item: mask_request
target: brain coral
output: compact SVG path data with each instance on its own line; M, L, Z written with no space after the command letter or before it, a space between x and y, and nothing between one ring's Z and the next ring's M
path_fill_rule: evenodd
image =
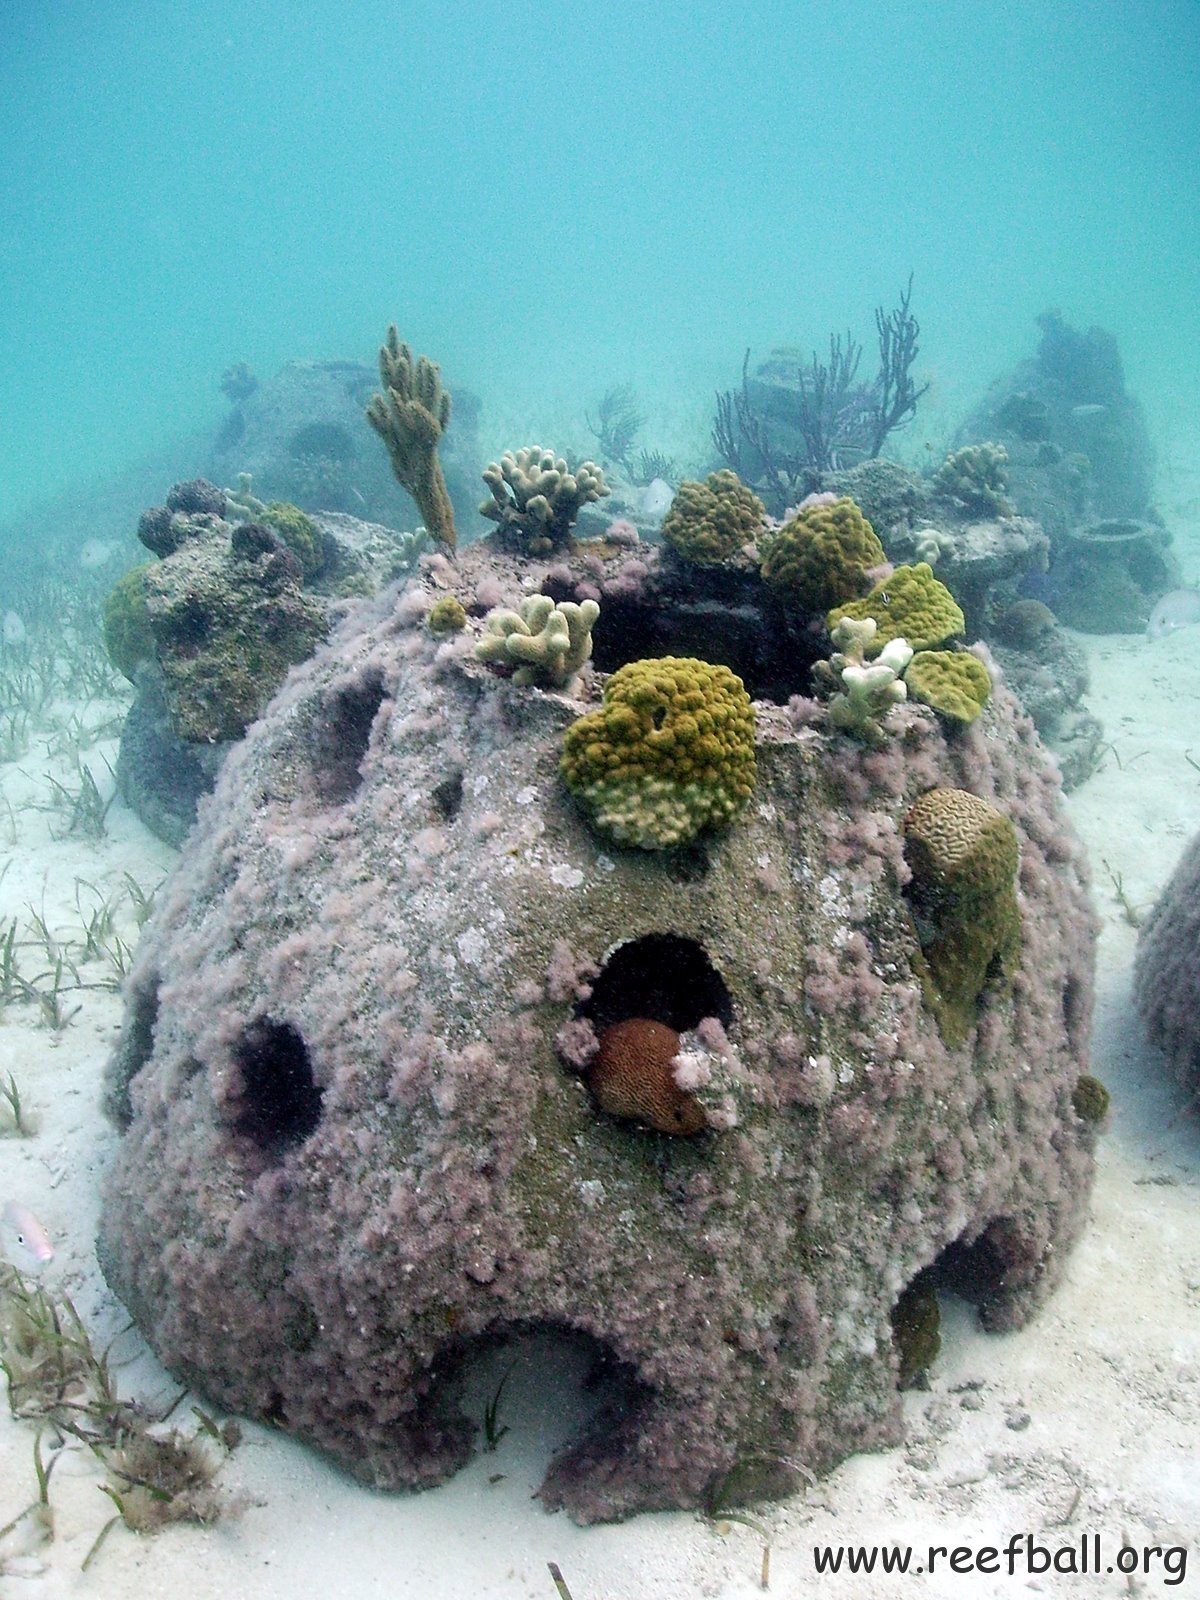
M1151 1040L1164 1051L1184 1085L1200 1090L1200 834L1190 843L1173 875L1140 930L1135 969L1135 989L1137 1005Z
M830 504L818 502L803 508L771 538L761 568L763 579L804 614L823 613L861 594L869 570L886 562L884 550L871 525L853 499L844 496Z
M670 1064L680 1051L680 1037L676 1031L653 1019L631 1018L608 1027L600 1037L597 1051L586 1072L588 1085L599 1106L612 1115L632 1119L666 1134L685 1135L697 1134L706 1124L704 1112L694 1097L679 1088Z
M708 475L704 482L686 481L682 483L664 518L661 531L664 541L689 561L702 565L719 563L756 538L762 530L765 508L757 496L741 482L731 469L723 469Z
M924 650L916 654L905 672L905 681L910 693L941 715L954 722L968 724L976 719L991 692L991 676L981 660L966 651L946 651Z
M914 565L897 567L891 575L877 583L865 597L843 604L828 612L827 624L831 631L843 616L858 620L870 617L877 621L877 631L867 653L875 656L893 639L903 637L916 652L930 649L965 631L965 619L952 594L934 575L929 563L920 562Z
M621 844L655 850L687 843L703 829L728 824L752 791L755 773L753 708L741 680L725 667L694 659L667 656L628 663L611 676L605 688L603 708L580 719L565 734L561 767L563 779L591 815L595 826Z
M897 1302L924 1272L972 1290L988 1328L1020 1327L1054 1285L1085 1218L1097 1131L1071 1103L1087 1064L1094 931L1084 873L1042 746L1003 685L952 740L925 706L898 705L896 738L879 751L849 742L816 712L801 726L783 702L754 700L755 789L733 826L699 836L687 851L616 849L591 826L558 774L564 735L599 709L603 671L573 699L502 679L475 657L480 592L513 603L546 569L484 539L427 562L408 587L346 612L329 643L299 668L225 761L136 957L106 1101L120 1129L97 1242L106 1275L167 1367L222 1406L270 1421L377 1487L434 1485L469 1460L480 1419L461 1404L480 1362L527 1330L569 1342L599 1377L598 1407L548 1466L540 1498L587 1522L656 1507L707 1505L723 1483L780 1488L903 1435L899 1381L913 1359L892 1323ZM927 1000L904 853L905 817L930 789L966 790L1014 829L1021 861L1011 981L984 986L960 1043L947 1041ZM700 1041L672 1071L678 1087L723 1115L687 1138L600 1109L586 1077L605 1032L636 1018ZM423 620L442 580L473 613L460 635L434 638ZM715 654L726 648L721 609L694 568ZM582 584L590 568L571 551L562 564ZM751 725L730 689L730 718Z
M1020 848L1014 824L992 804L960 788L936 787L920 797L904 818L905 854L913 874L909 892L928 969L927 997L949 1043L962 1043L974 1022L978 999L990 982L1011 977L1020 941L1020 916L1014 891Z

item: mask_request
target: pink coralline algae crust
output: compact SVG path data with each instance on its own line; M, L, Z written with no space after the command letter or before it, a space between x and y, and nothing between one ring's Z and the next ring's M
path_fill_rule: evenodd
M1200 1090L1200 834L1187 847L1173 875L1140 930L1135 969L1135 990L1137 1005L1151 1040L1165 1052L1185 1089Z
M988 1328L1019 1328L1053 1286L1085 1218L1096 1130L1072 1109L1073 1086L1087 1068L1094 934L1084 866L1035 730L1001 686L974 726L950 739L926 707L897 707L885 749L869 750L830 728L802 680L756 703L758 782L738 819L683 851L621 850L593 832L558 776L563 730L599 702L602 671L586 673L576 696L513 685L474 658L484 596L512 605L546 574L482 543L347 618L231 753L137 956L106 1101L123 1132L104 1202L98 1249L106 1274L167 1366L225 1407L267 1420L328 1451L363 1481L386 1487L434 1485L469 1459L476 1426L458 1407L464 1364L518 1330L559 1330L594 1347L609 1403L549 1465L540 1496L583 1522L782 1491L858 1450L895 1444L902 1433L891 1311L913 1278L936 1263L976 1296ZM968 789L1006 813L1020 838L1021 952L1010 981L987 990L965 1044L948 1049L922 996L918 935L905 897L904 816L919 794L938 784ZM651 1017L681 1035L681 1073L710 1115L701 1133L672 1138L599 1108L585 1076L603 1030L630 1017ZM453 642L435 640L421 620L437 593L456 593L472 620ZM556 593L597 573L573 554L555 573ZM607 672L620 660L601 602L596 648ZM755 634L742 605L742 649Z

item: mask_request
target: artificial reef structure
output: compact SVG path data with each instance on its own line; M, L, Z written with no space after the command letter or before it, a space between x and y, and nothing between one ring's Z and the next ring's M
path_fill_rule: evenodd
M1200 835L1193 838L1140 930L1135 969L1135 1000L1151 1041L1164 1052L1182 1086L1192 1093L1192 1105L1200 1091Z
M138 691L122 729L117 768L117 783L127 804L157 836L178 847L194 822L198 797L210 790L227 748L265 708L292 666L312 654L347 596L372 594L413 563L427 539L421 529L405 535L336 511L307 514L289 502L261 500L245 472L234 489L223 489L203 478L172 484L163 504L146 509L138 521L138 539L153 558L126 571L106 597L103 614L104 641L111 661Z
M106 1099L121 1134L98 1234L102 1269L167 1367L227 1408L273 1421L379 1487L434 1485L470 1458L477 1423L459 1407L465 1368L480 1351L528 1330L554 1330L588 1345L603 1400L589 1425L551 1462L539 1494L583 1521L781 1493L851 1454L901 1437L900 1386L921 1368L905 1329L926 1325L931 1282L971 1293L988 1328L1019 1328L1056 1283L1085 1216L1098 1124L1086 1094L1095 928L1082 852L1063 815L1058 774L984 649L963 646L964 613L924 560L890 569L868 520L848 497L823 494L775 527L731 472L691 486L652 550L624 523L593 540L576 537L573 513L604 489L533 448L489 469L495 533L424 557L413 576L348 610L229 753L137 955Z
M1116 339L1102 328L1075 329L1055 310L1037 318L1040 335L1035 354L995 381L958 430L956 456L985 471L989 454L994 490L1025 516L1037 520L1049 543L1048 571L1030 577L1027 594L1047 605L1069 627L1092 633L1141 632L1157 599L1181 581L1170 533L1152 500L1154 456L1140 402L1128 392Z

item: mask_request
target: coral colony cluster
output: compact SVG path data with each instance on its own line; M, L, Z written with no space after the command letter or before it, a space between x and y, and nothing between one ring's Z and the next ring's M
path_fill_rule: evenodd
M139 954L106 1096L123 1135L99 1233L103 1268L166 1365L224 1405L290 1430L381 1487L436 1484L469 1459L476 1425L458 1406L465 1367L478 1353L523 1330L559 1330L591 1351L599 1409L547 1470L540 1497L586 1522L653 1508L763 1498L901 1433L900 1385L915 1381L936 1350L936 1284L972 1295L988 1328L1020 1327L1056 1282L1084 1217L1104 1097L1087 1072L1094 934L1085 867L1037 736L926 559L895 566L852 497L819 492L776 523L731 469L682 485L653 546L625 521L585 538L575 524L609 492L600 468L530 446L487 468L489 536L457 546L435 460L450 397L392 330L380 358L384 390L367 412L439 545L406 580L332 616L328 641L297 668L228 757ZM290 574L280 540L242 531L243 559ZM980 463L954 481L987 486Z

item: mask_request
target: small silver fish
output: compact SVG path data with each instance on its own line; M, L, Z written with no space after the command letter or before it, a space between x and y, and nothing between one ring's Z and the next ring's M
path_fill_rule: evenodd
M639 503L639 513L650 521L661 521L673 499L675 491L666 480L656 476L642 491Z
M1083 403L1071 407L1071 415L1078 420L1083 420L1100 416L1108 411L1108 407L1104 404L1094 403Z
M14 1265L35 1271L39 1270L52 1260L55 1252L46 1228L29 1208L16 1202L7 1202L3 1211L3 1240Z
M1157 640L1178 629L1200 623L1200 590L1193 588L1181 588L1169 592L1160 598L1153 608L1147 623L1147 637L1151 640Z
M105 566L112 558L116 550L116 542L89 539L82 546L79 553L79 563L84 569L95 570Z

